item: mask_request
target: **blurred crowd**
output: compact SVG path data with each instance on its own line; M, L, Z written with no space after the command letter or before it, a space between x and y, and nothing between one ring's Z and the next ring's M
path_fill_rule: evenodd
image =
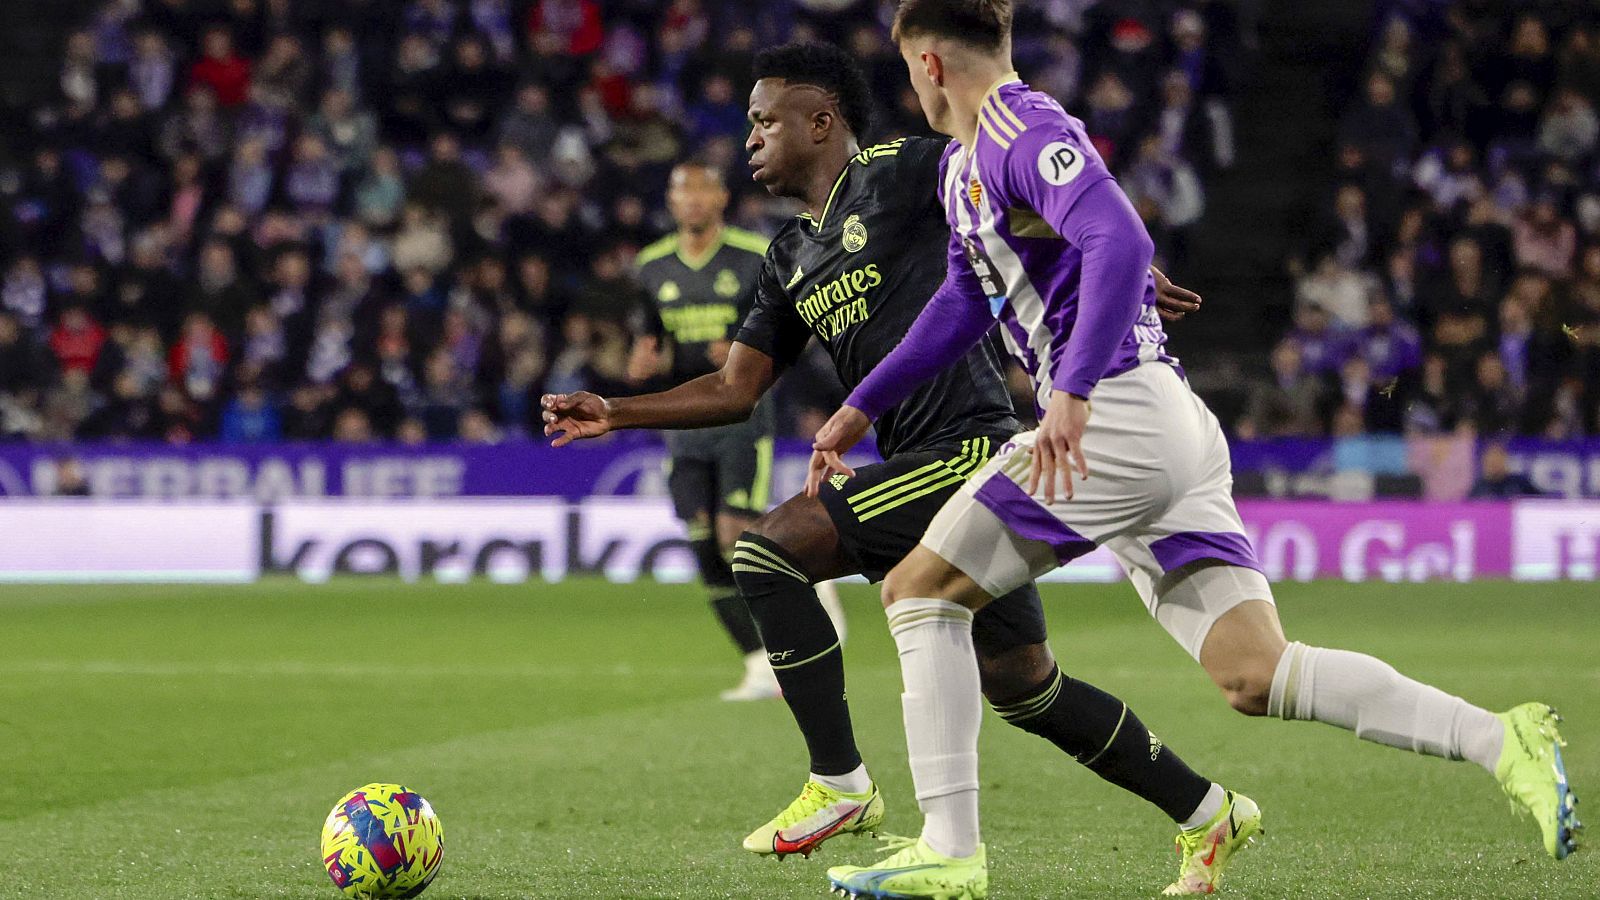
M1600 82L1600 17L1589 3L1519 4L1393 0L1381 4L1357 97L1341 115L1334 149L1336 172L1301 252L1288 263L1297 280L1293 328L1271 352L1271 379L1256 387L1238 430L1245 435L1284 436L1470 433L1492 439L1529 434L1555 440L1600 434Z
M741 164L750 63L759 46L804 37L845 44L869 71L884 126L862 142L926 130L887 31L893 0L341 0L108 0L67 39L59 54L58 96L32 109L29 133L0 142L0 439L491 441L530 433L541 391L627 392L628 342L641 317L630 265L637 250L670 228L661 200L669 166L691 154L728 169L731 223L770 234L794 210L752 188ZM1016 53L1024 76L1082 116L1171 259L1203 208L1205 176L1234 157L1228 99L1247 37L1236 3L1139 0L1040 0L1019 4ZM781 421L799 434L835 401L826 360L809 357L809 375L786 380Z

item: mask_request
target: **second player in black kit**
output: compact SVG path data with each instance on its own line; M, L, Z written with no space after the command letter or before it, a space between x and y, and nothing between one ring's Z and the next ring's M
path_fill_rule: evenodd
M630 376L641 381L664 377L672 384L681 384L721 368L738 325L749 309L768 242L763 236L727 226L722 217L729 195L716 169L690 162L675 166L669 177L668 204L679 229L642 250L635 263L636 276L646 294L645 319L630 364ZM701 577L718 620L745 658L745 677L737 687L722 693L725 700L754 700L779 694L756 628L738 592L728 558L737 535L766 510L770 492L773 420L770 404L762 403L746 421L715 427L665 433L669 454L668 487L676 515L684 522Z

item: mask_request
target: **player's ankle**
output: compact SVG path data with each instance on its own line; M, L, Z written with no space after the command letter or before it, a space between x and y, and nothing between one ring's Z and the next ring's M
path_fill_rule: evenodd
M836 791L848 794L859 794L871 791L872 781L863 762L853 769L841 774L826 774L810 773L810 780Z

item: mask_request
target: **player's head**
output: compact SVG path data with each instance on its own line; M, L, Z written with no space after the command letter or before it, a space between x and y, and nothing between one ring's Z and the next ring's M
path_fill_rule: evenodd
M729 197L721 171L712 165L696 161L687 161L677 164L670 173L667 197L668 208L678 228L691 232L701 232L721 225Z
M754 179L776 196L799 197L809 183L815 167L837 157L832 151L843 148L854 154L857 137L869 129L872 106L866 79L855 60L839 47L821 43L792 43L762 51L756 58L753 73L757 80L750 96L749 115L752 127L746 142Z
M892 35L907 65L911 82L930 125L942 133L957 134L956 123L952 122L948 89L952 78L959 79L962 73L1010 69L1012 6L1011 0L901 0L894 21Z

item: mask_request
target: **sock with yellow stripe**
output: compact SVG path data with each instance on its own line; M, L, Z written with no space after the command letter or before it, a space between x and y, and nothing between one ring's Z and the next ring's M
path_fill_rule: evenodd
M740 591L762 639L785 700L808 746L813 775L850 777L863 764L855 742L846 698L841 646L833 624L820 603L806 573L787 551L766 537L747 531L736 544L731 566Z
M1152 803L1177 822L1183 823L1202 811L1212 783L1194 772L1182 759L1151 732L1124 702L1092 685L1070 678L1056 668L1048 678L1016 699L993 705L997 713L1007 722L1050 741L1100 777Z

